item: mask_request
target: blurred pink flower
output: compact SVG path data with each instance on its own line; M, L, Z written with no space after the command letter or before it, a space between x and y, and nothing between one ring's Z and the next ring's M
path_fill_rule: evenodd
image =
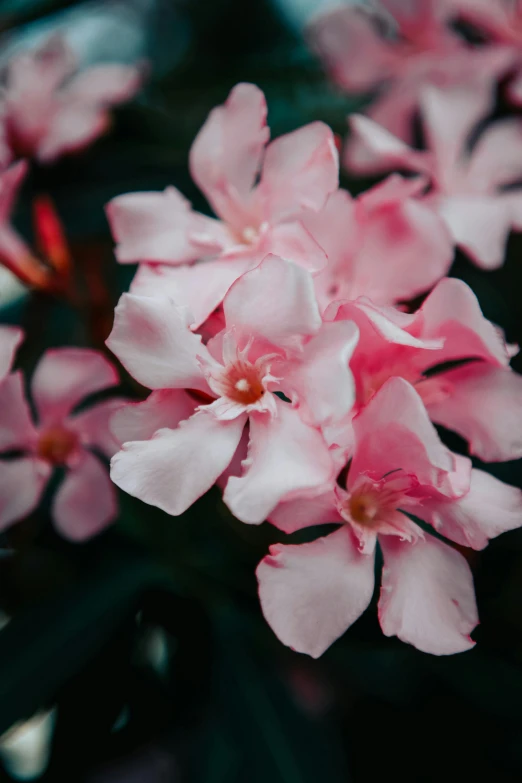
M229 476L223 498L235 515L246 523L260 524L279 502L295 493L314 494L332 479L335 467L319 426L345 418L354 401L353 381L348 364L357 340L357 328L351 322L323 323L315 297L312 277L307 270L270 255L257 268L243 275L229 290L223 304L225 328L205 344L190 330L185 309L168 298L124 294L117 308L113 330L107 344L134 378L154 391L145 402L124 408L113 418L113 431L124 446L111 462L111 478L125 491L176 516L182 513L217 481L233 460L247 423L249 427L248 451L241 475Z
M108 430L108 419L123 400L112 399L97 403L77 413L73 410L86 396L117 385L119 381L116 370L101 353L90 349L61 348L48 350L40 361L32 378L31 395L37 414L37 423L33 422L29 406L25 398L22 374L17 372L9 376L0 386L0 450L4 455L0 461L0 527L4 528L25 517L37 506L56 466L65 468L65 477L53 500L52 515L56 528L70 540L83 540L97 533L115 519L117 511L116 495L105 467L91 449L99 450L109 458L119 448ZM7 452L23 452L22 456L9 456Z
M331 302L344 299L352 300L362 295L369 297L374 304L392 304L410 299L428 290L447 273L453 259L453 243L443 221L431 208L416 197L425 189L426 179L421 177L407 180L393 174L383 182L353 199L347 191L339 190L330 196L325 207L319 213L308 213L303 219L303 223L328 256L328 265L314 277L319 304L323 309Z
M4 153L0 157L35 158L44 163L50 163L60 156L83 148L108 129L110 122L110 107L130 99L139 89L142 79L140 67L115 64L104 64L91 66L78 73L74 54L66 42L58 36L53 36L43 46L17 54L10 60L6 68L4 88L0 100L0 116L2 121Z
M368 111L369 116L401 139L411 143L413 136L413 120L423 88L427 85L436 85L443 88L462 83L471 83L478 89L493 92L496 79L508 70L513 58L511 53L503 47L473 48L451 29L449 23L456 14L453 0L380 0L370 6L356 5L344 6L317 16L311 25L309 33L312 45L321 57L334 81L347 92L366 93L380 88Z
M258 567L259 594L264 615L281 641L296 650L318 658L366 610L374 590L374 555L377 539L383 552L384 561L378 618L385 636L395 635L425 652L440 655L468 651L474 644L469 635L478 621L471 571L464 557L447 544L426 533L403 512L423 518L451 540L481 549L489 538L522 525L522 492L472 467L468 459L454 456L442 445L413 386L398 377L388 380L354 420L355 447L348 471L345 490L334 484L326 493L312 501L297 499L283 506L271 521L287 533L302 527L333 522L342 525L330 535L302 545L275 545Z
M6 326L0 325L0 384L6 377L10 371L14 360L15 353L24 337L22 329L14 326Z
M476 298L470 288L460 280L447 278L440 281L416 313L406 314L389 307L378 307L364 297L353 302L335 303L326 312L325 319L347 319L357 325L360 337L350 361L356 388L356 403L353 413L365 406L373 396L390 377L399 376L414 385L433 421L455 431L468 441L471 453L486 461L512 460L522 457L522 377L509 367L510 355L500 330L483 316Z
M171 186L161 193L131 193L114 198L106 209L117 246L116 255L119 262L154 262L182 268L142 266L131 290L138 295L156 286L159 293L168 289L173 298L188 306L194 318L194 327L200 326L221 302L233 282L271 253L313 270L323 267L326 262L325 254L299 220L305 210L319 211L338 184L338 155L332 131L321 122L311 123L268 144L269 130L266 124L267 107L263 93L255 85L241 83L232 90L225 104L213 109L194 142L190 154L190 168L193 179L206 196L219 220L194 212L180 192Z
M428 177L432 188L423 201L438 211L446 223L456 245L460 246L480 266L487 269L499 267L503 262L506 242L512 228L522 230L522 190L504 190L508 186L515 183L522 177L522 121L518 118L502 119L491 124L482 133L469 152L470 135L492 107L489 96L482 91L466 88L443 89L427 88L422 97L422 115L428 150L422 151L413 149L364 116L352 115L350 122L357 145L346 147L346 163L349 168L358 172L379 171L397 168L419 172Z

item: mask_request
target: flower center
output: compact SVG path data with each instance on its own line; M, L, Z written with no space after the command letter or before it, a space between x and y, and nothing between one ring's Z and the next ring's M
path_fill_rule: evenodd
M247 226L241 233L241 238L245 244L253 244L257 240L259 235L257 230L252 226Z
M54 465L61 465L65 463L78 444L78 436L73 432L59 425L47 429L42 432L37 443L37 455Z
M377 500L374 494L368 493L355 494L350 497L348 502L350 517L356 522L362 525L370 525L375 521L380 509L380 505Z
M228 398L243 405L250 405L256 403L264 394L265 390L261 376L257 368L249 363L244 361L239 361L227 367L225 383L225 393Z

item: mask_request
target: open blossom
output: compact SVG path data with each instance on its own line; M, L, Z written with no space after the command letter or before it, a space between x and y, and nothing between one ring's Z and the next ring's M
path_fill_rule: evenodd
M452 541L481 550L492 537L522 525L522 492L478 470L472 470L468 459L454 456L442 445L414 388L401 378L390 378L354 420L355 446L344 489L335 483L321 496L312 500L295 499L284 506L271 521L287 533L312 525L336 522L341 526L330 535L302 545L274 545L257 570L260 600L266 618L279 638L294 649L318 658L367 608L374 590L374 553L378 541L384 560L379 606L379 620L383 631L432 654L450 654L468 650L474 644L469 635L478 622L471 571L464 557L447 544L425 532L407 515L419 516Z
M333 479L335 467L319 426L345 418L354 401L353 381L348 363L357 340L357 328L351 322L323 323L315 298L312 277L305 269L270 255L259 266L236 281L223 300L224 328L205 344L189 327L190 315L169 298L123 295L117 308L114 327L107 344L131 374L142 384L154 390L147 400L124 408L113 417L113 430L124 446L111 462L111 478L125 491L174 515L181 514L217 481L233 460L248 423L248 454L239 475L229 477L224 494L225 501L239 520L260 524L280 501L296 494L314 495Z
M119 381L116 371L100 352L88 349L63 348L47 350L36 369L31 382L31 397L38 417L34 422L25 396L21 372L10 374L0 386L0 525L2 529L27 516L38 504L46 487L56 468L65 468L65 476L54 497L52 515L56 528L70 540L83 540L97 533L115 519L117 511L116 495L106 468L92 450L99 451L109 457L118 449L108 427L108 420L122 401L114 399L102 401L76 413L75 408L88 395L117 385Z
M473 88L485 89L493 92L496 79L507 71L512 61L512 53L500 47L473 48L449 26L458 11L451 0L379 0L371 5L355 4L345 5L317 16L309 28L311 44L321 57L334 81L347 92L368 93L378 89L376 97L367 113L375 121L403 140L409 142L413 140L413 120L423 88L428 84L447 88L454 84L467 83Z
M326 312L326 319L347 319L356 323L361 335L350 362L356 388L355 413L367 404L389 378L399 376L414 385L433 421L455 431L468 441L471 453L488 462L522 458L522 377L509 367L510 354L499 329L484 318L477 300L470 288L461 281L447 277L437 285L417 312L409 315L388 307L377 307L367 299L361 298L353 302L335 303Z
M23 339L23 331L18 327L0 325L0 385L11 370L14 359L15 353Z
M303 222L312 235L326 252L329 264L314 277L318 302L323 307L336 300L351 300L363 295L368 297L376 304L393 304L410 299L428 290L447 273L453 259L453 243L442 219L426 204L417 197L425 190L426 181L421 177L407 180L393 174L383 182L353 199L347 191L339 190L330 196L326 205L319 213L307 213Z
M522 124L519 118L507 118L491 124L482 133L470 152L468 148L471 134L488 113L491 103L490 97L483 90L466 88L441 89L428 88L422 95L422 114L428 146L427 151L414 150L368 118L356 115L351 116L351 128L359 142L356 148L347 147L347 166L357 171L405 169L421 173L429 177L431 189L425 199L444 219L455 242L481 267L491 269L502 265L508 235L512 228L522 230L522 190L505 191L506 187L517 182L522 174Z
M338 185L338 156L331 130L321 122L311 123L268 144L269 130L266 124L267 107L263 93L252 84L239 84L232 90L225 103L213 110L193 143L190 154L190 169L193 179L206 197L218 219L212 219L194 211L179 191L171 186L161 193L133 193L119 196L108 204L107 213L116 244L116 257L121 262L155 262L163 265L157 268L142 265L131 290L139 295L155 285L161 293L167 286L172 297L190 308L197 328L221 302L233 282L269 254L274 254L314 270L326 264L325 254L299 220L304 210L318 211Z
M78 73L74 55L67 43L58 36L54 36L37 49L16 53L6 66L0 108L3 142L3 157L35 158L44 163L51 162L63 154L83 148L108 129L110 122L110 107L130 99L139 88L142 79L139 67L116 64L93 65Z

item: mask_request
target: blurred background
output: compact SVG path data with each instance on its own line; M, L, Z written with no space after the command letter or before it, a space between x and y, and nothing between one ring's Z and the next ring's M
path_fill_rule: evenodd
M53 532L45 505L3 536L7 553L0 563L0 780L70 781L76 783L359 783L378 780L425 781L487 779L505 782L522 780L522 530L493 541L485 552L471 554L481 620L473 652L439 659L381 635L374 601L362 618L320 660L314 661L282 647L262 618L253 570L279 532L265 524L258 529L235 522L213 490L179 520L121 494L121 518L109 531L83 546L69 544ZM112 131L82 153L49 167L32 167L14 217L21 234L31 239L33 198L44 193L52 198L69 239L75 263L84 275L91 305L84 318L45 294L29 294L5 270L0 280L2 322L23 324L28 336L19 358L29 371L45 347L63 345L101 345L111 327L113 306L134 272L115 264L103 205L119 193L176 186L202 211L209 210L188 175L187 155L194 136L212 107L222 102L237 81L253 81L266 92L272 138L319 118L344 137L347 114L363 106L365 100L338 93L307 46L302 29L312 13L327 6L319 0L138 0L0 0L0 65L17 50L61 30L83 63L148 61L146 87L132 103L115 110ZM459 257L452 271L472 286L487 317L505 328L509 342L522 342L522 235L511 237L505 267L486 274ZM500 479L522 486L521 464L504 463L491 468ZM345 178L343 184L355 195L371 182ZM448 444L458 451L463 446L444 432Z

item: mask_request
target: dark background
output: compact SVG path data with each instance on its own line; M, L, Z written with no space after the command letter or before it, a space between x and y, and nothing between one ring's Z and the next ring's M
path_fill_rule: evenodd
M123 494L118 525L85 546L67 544L54 533L45 507L7 533L5 542L17 553L0 561L0 605L13 619L0 634L0 733L44 707L59 706L50 766L43 780L100 783L287 783L472 780L518 781L522 780L522 530L499 537L484 553L465 552L474 571L481 622L474 651L440 659L383 636L377 623L376 597L363 617L318 662L293 653L278 642L260 615L253 569L280 534L267 524L257 529L234 521L213 490L182 517L172 518ZM116 111L113 132L84 153L47 169L33 168L16 213L17 226L30 237L32 197L49 192L67 228L79 276L88 294L88 306L81 312L36 293L2 311L2 321L22 323L29 334L19 362L28 372L46 346L68 344L101 346L111 326L112 308L131 278L131 270L115 266L103 204L122 192L176 185L199 209L208 209L188 177L187 156L193 138L209 111L239 81L253 81L266 92L273 138L317 118L327 122L340 136L346 133L346 114L362 102L335 92L276 0L163 0L121 3L144 31L144 53L152 65L146 89L134 103ZM505 268L485 274L460 257L451 272L467 281L478 295L486 315L505 329L509 342L522 342L522 237L511 237ZM1 0L0 26L7 44L16 34L46 22L62 21L59 11L74 6L90 14L95 6L56 0ZM492 473L513 484L522 485L519 462L491 466ZM347 180L344 184L354 193L369 184ZM161 667L150 664L161 638ZM447 439L456 450L463 444Z

